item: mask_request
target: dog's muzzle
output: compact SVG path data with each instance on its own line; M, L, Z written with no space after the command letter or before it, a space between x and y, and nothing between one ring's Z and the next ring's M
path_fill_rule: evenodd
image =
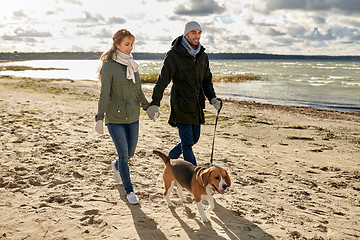
M223 189L218 189L213 183L212 185L213 189L217 192L221 194L224 194L227 187L227 186L228 185L224 184L220 187Z

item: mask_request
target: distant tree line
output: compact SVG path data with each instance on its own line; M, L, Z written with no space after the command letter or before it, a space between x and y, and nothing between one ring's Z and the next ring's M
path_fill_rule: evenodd
M360 61L360 56L339 56L317 55L283 55L275 54L253 53L211 53L207 55L209 55L209 59L216 59L221 60L219 59L229 60L231 59L236 60L245 59L249 60L254 59L259 59L280 60L341 60L356 61Z
M275 54L253 53L208 53L209 59L223 60L258 59L281 60L331 60L354 61L360 61L360 56L339 56L317 55L283 55ZM100 52L18 52L6 52L0 53L0 60L58 60L76 60L95 59L99 59L102 53ZM133 53L135 59L140 60L161 60L165 58L165 53L137 53Z
M9 52L5 53L0 53L0 60L80 60L95 59L99 59L102 53L103 52L14 52L10 53ZM135 59L147 60L158 59L163 59L166 54L154 53L133 53Z

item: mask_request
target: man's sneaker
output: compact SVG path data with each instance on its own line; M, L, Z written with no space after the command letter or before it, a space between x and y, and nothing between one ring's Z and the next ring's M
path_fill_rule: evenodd
M120 174L118 169L116 167L116 161L112 161L111 164L113 170L114 178L116 182L120 182L121 180Z
M128 200L130 204L137 204L139 203L139 199L138 198L135 194L134 192L130 192L127 196L127 200Z

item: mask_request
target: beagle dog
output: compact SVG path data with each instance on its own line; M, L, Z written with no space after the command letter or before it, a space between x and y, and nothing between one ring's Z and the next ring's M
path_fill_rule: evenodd
M186 189L194 196L198 210L201 216L203 222L209 222L209 220L205 214L201 200L207 200L209 204L209 210L213 210L215 206L213 196L215 192L222 194L224 194L226 189L231 185L230 177L226 171L222 167L213 166L209 168L197 167L189 162L182 160L171 159L159 151L151 151L146 153L147 156L155 154L162 158L165 164L165 167L163 173L163 177L165 190L164 194L166 198L166 201L169 207L176 207L170 200L170 194L176 183L177 187L177 192L182 202L186 201L182 191L182 187Z

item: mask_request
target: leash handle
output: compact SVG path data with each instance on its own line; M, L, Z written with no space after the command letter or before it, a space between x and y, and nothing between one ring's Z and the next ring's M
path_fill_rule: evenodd
M211 154L210 163L209 167L212 167L213 157L214 147L215 137L216 129L218 121L218 118L223 105L223 103L221 99L217 99L220 101L220 107L217 111L217 114L215 122L214 133L212 146L212 150Z

